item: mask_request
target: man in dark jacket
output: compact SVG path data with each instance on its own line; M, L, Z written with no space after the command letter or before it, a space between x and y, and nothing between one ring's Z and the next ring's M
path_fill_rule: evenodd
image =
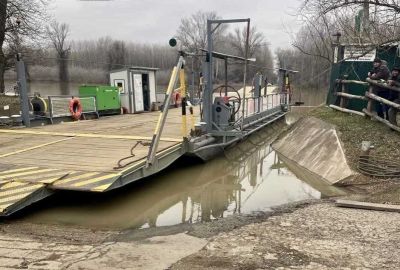
M400 67L394 67L391 72L391 76L388 81L388 85L394 87L398 89L400 89ZM394 125L399 125L398 121L397 121L399 110L395 109L394 107L386 106L388 118L389 122ZM400 104L399 93L400 95L399 91L394 90L390 90L390 95L389 100L396 103Z
M393 68L391 74L391 75L388 81L388 85L391 86L395 87L400 88L400 67L396 67L398 66L394 67ZM389 100L393 101L399 98L399 91L392 90L389 92L391 92Z
M384 80L384 81L388 80L390 76L390 72L386 65L384 65L382 60L378 58L375 58L373 62L373 70L368 73L368 77L373 80ZM388 99L390 98L390 90L384 88L376 87L374 91L377 95L383 98ZM385 105L380 103L377 103L376 110L379 117L383 118L387 117L387 109Z
M390 76L390 72L387 66L383 64L383 61L379 58L375 58L373 62L373 70L368 73L368 77L371 79L376 80L384 80L386 81Z

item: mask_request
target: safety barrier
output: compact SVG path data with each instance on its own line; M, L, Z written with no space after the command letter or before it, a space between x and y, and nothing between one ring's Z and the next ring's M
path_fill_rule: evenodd
M244 116L241 108L240 108L235 116L235 120L239 120L243 117L246 118L262 112L280 107L283 105L289 105L289 95L285 93L275 93L271 94L268 94L264 96L256 97L249 97L245 98L244 103L241 103L240 105L244 104L245 108L244 109ZM239 102L234 102L235 112L239 108Z
M356 114L362 116L368 116L375 119L380 122L388 126L392 129L400 132L400 122L395 118L399 118L395 115L400 112L400 104L386 99L374 94L374 89L377 88L398 92L400 93L400 88L391 86L384 82L380 82L375 80L367 79L366 82L359 81L353 80L341 80L339 79L335 82L341 85L341 92L336 92L336 96L340 97L340 101L339 106L333 105L328 105L333 109L344 112L352 114ZM367 101L367 107L362 110L362 112L348 109L346 108L346 104L348 99L355 99ZM346 85L354 84L368 86L370 87L364 96L354 95L347 93L347 89ZM388 117L389 121L381 117L376 114L373 109L373 103L378 102L385 105L390 107Z
M51 123L53 123L53 119L59 117L67 117L72 115L69 109L69 104L71 100L71 96L48 96L49 110L49 116ZM85 114L96 114L97 118L99 118L99 116L96 99L95 97L79 97L82 107L82 115L85 120Z

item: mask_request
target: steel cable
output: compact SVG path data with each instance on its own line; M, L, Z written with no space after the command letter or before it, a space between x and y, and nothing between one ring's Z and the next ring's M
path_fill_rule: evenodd
M395 178L400 177L400 161L389 159L387 157L379 155L361 155L357 164L357 168L362 174L367 175L372 177L387 178Z

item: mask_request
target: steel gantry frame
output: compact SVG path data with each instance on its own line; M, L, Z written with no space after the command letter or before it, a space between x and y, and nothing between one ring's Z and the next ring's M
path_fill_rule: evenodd
M242 101L243 103L245 99L246 79L247 73L248 51L249 39L250 23L250 19L248 18L246 19L241 19L219 20L207 20L207 39L206 72L205 76L206 80L205 85L205 90L203 94L203 120L206 124L206 129L207 133L211 133L213 129L212 113L213 95L213 42L212 37L215 32L221 24L240 23L247 23L246 44L244 62L244 76L243 80L244 94ZM243 105L242 110L245 110ZM217 25L214 28L213 25ZM243 129L243 123L242 126Z

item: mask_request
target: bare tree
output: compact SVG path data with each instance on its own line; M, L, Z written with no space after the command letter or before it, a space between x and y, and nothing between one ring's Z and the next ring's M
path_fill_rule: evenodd
M4 73L6 69L6 58L3 50L3 46L5 39L6 30L7 10L7 0L5 0L1 2L0 7L0 93L3 93L5 88L4 83Z
M112 43L110 48L108 52L108 69L109 71L115 69L123 68L126 65L127 61L127 52L126 45L124 41L119 41L117 40Z
M234 30L234 34L231 34L227 37L229 38L231 47L234 49L237 55L244 57L245 53L246 42L247 32L247 27L241 28L243 29L237 28ZM249 57L253 57L258 50L265 44L265 38L263 34L257 30L256 26L252 26L250 29L249 34L249 49L248 53Z
M256 58L256 62L249 65L248 73L250 77L253 77L256 72L260 72L267 76L269 80L273 80L275 76L272 70L274 69L273 61L273 57L268 44L265 40L264 34L258 31L256 26L250 27L249 36L249 45L248 58ZM226 38L228 42L232 54L244 57L245 56L245 52L247 33L247 27L242 28L235 28L234 32L229 34ZM237 80L243 76L243 68L237 65L232 71L231 77Z
M67 41L69 33L69 28L68 24L55 22L47 27L47 34L52 43L53 46L57 54L57 59L59 70L59 78L61 93L65 95L68 94L69 75L68 70L68 62L70 54L71 48Z
M216 12L205 12L199 11L189 17L183 18L177 32L177 39L181 42L183 49L191 52L195 52L200 50L206 48L207 40L207 20L213 20L220 19ZM218 48L219 43L220 43L226 29L226 25L220 25L217 29L213 34L213 39L215 48Z
M4 92L4 72L14 65L15 48L21 49L20 43L23 40L27 42L42 38L44 31L43 23L48 17L46 11L46 7L49 1L50 0L1 0L0 3L0 93ZM18 46L15 45L19 42Z
M334 27L343 33L342 38L347 43L358 44L363 45L368 44L372 46L377 47L391 42L398 41L400 37L400 28L398 24L398 17L400 13L400 0L342 0L335 1L321 0L305 0L302 5L299 14L311 21L321 22L320 18L326 18L334 24L324 26L329 26L329 30L334 31Z

